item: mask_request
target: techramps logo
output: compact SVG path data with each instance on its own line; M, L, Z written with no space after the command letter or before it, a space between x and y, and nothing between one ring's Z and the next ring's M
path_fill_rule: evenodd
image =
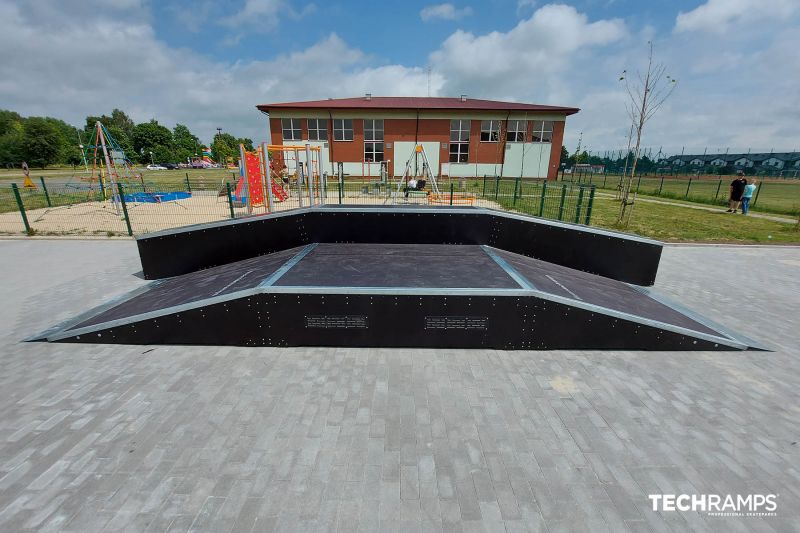
M676 512L700 512L712 517L777 517L777 507L778 494L760 494L736 495L728 494L724 495L718 494L651 494L647 496L652 504L652 511Z

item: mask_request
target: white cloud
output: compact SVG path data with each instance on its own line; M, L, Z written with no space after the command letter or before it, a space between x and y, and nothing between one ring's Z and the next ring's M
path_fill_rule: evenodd
M719 34L726 32L733 26L748 26L756 24L768 19L782 19L790 16L800 10L800 2L796 0L708 0L707 2L686 13L680 12L676 18L675 32L698 31L707 31Z
M628 128L624 107L626 95L616 78L624 67L631 73L644 60L646 40L656 42L656 55L680 81L675 94L647 126L644 144L669 150L715 148L797 149L796 124L800 123L800 63L797 13L768 25L748 25L748 31L732 30L717 35L702 31L660 35L652 28L631 28L618 19L592 20L572 7L546 4L507 31L478 34L455 31L430 54L432 95L458 95L582 107L581 112L568 119L566 143L573 150L580 130L584 132L584 144L595 150L624 146ZM86 115L108 113L117 106L140 122L155 117L168 126L183 122L204 140L209 140L217 128L265 141L265 118L253 108L258 103L360 95L426 95L427 73L422 65L383 64L368 51L356 48L334 33L320 38L315 44L290 54L270 55L254 61L222 62L187 49L171 47L155 34L147 5L134 0L84 2L66 7L56 0L33 2L23 8L19 2L0 0L0 47L11 51L0 64L0 106L28 115L51 115L82 126Z
M277 27L281 17L285 15L293 19L299 19L315 11L315 4L306 4L299 10L295 9L291 3L284 0L245 0L243 7L237 12L221 21L222 25L240 30L244 28L256 29L260 31L269 31ZM229 39L229 44L235 44L239 37Z
M447 81L444 89L453 94L467 93L474 95L496 93L499 89L522 96L539 93L540 97L545 93L541 89L550 84L560 85L557 74L569 69L571 60L574 54L584 48L600 47L622 40L628 34L624 22L618 19L589 22L587 16L578 12L575 8L563 5L545 5L508 32L493 32L478 36L461 30L457 31L445 40L440 49L432 53L430 59L434 69L444 74Z
M434 20L457 20L463 18L472 14L472 8L468 6L459 9L450 3L429 5L423 8L420 12L420 16L423 21L426 22Z
M72 16L54 0L39 19L14 3L0 1L0 48L16 51L0 63L0 107L16 110L24 115L51 115L80 126L87 115L109 113L115 107L123 109L138 122L155 118L170 127L179 122L186 124L203 139L209 140L218 126L239 135L265 140L265 119L255 108L255 104L315 98L341 97L368 92L375 94L425 95L427 88L427 75L424 68L399 65L375 65L369 54L350 46L333 33L300 52L272 57L265 60L230 63L216 62L189 50L169 47L156 37L145 11L124 15L105 4L103 10L89 4L80 17ZM438 91L442 84L441 76L435 75L431 79L432 91ZM58 26L58 31L41 31L43 21Z
M527 10L533 8L537 4L537 0L517 0L517 13L518 15Z

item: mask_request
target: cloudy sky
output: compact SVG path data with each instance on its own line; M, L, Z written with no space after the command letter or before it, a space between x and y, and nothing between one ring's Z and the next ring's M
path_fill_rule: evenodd
M28 115L53 115L79 126L87 114L108 113L118 106L139 122L155 117L169 127L183 122L204 140L209 140L217 127L258 141L265 139L265 118L253 107L259 103L362 95L426 95L439 96L467 96L581 107L582 111L567 121L566 146L572 151L582 131L584 145L595 152L625 146L629 123L625 112L626 94L618 79L624 68L630 73L642 67L649 39L654 43L657 57L679 82L675 93L646 128L644 144L669 151L692 150L785 150L800 149L800 0L585 0L556 4L533 0L455 0L451 3L314 0L164 0L60 0L0 1L0 106Z

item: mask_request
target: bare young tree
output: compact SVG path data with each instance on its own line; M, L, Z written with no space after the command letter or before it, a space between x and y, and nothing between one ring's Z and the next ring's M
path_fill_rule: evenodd
M643 77L641 72L637 71L635 80L630 83L624 70L619 81L624 81L629 100L626 109L631 120L632 132L635 137L635 145L633 151L633 160L629 175L623 177L621 196L621 204L617 224L627 226L632 211L635 198L635 191L631 197L632 184L634 180L640 152L641 140L645 125L660 108L677 86L677 81L666 73L666 68L662 63L653 64L653 43L648 40L648 61L647 68Z

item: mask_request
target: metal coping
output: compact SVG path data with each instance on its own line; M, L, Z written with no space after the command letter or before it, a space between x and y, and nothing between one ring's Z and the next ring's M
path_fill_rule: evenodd
M642 293L665 306L669 307L678 312L707 327L733 340L741 343L747 345L749 349L761 351L774 351L762 343L742 334L735 332L720 324L657 292L648 287L643 287L631 284L627 284L632 288Z
M513 279L518 285L524 289L535 289L535 286L515 269L506 261L496 253L494 249L485 245L481 245L481 249L491 258L493 259L498 266L505 271L507 275Z
M339 211L355 213L376 213L380 212L432 214L438 211L442 214L452 215L465 214L471 215L485 214L577 231L590 234L600 235L652 245L663 246L662 242L632 234L597 228L578 224L519 214L491 208L468 206L436 208L424 206L417 207L405 206L351 206L336 208L321 206L313 206L260 215L253 215L241 218L186 226L181 228L161 230L136 237L136 242L178 234L249 223L257 221L316 212L326 212L330 213Z

